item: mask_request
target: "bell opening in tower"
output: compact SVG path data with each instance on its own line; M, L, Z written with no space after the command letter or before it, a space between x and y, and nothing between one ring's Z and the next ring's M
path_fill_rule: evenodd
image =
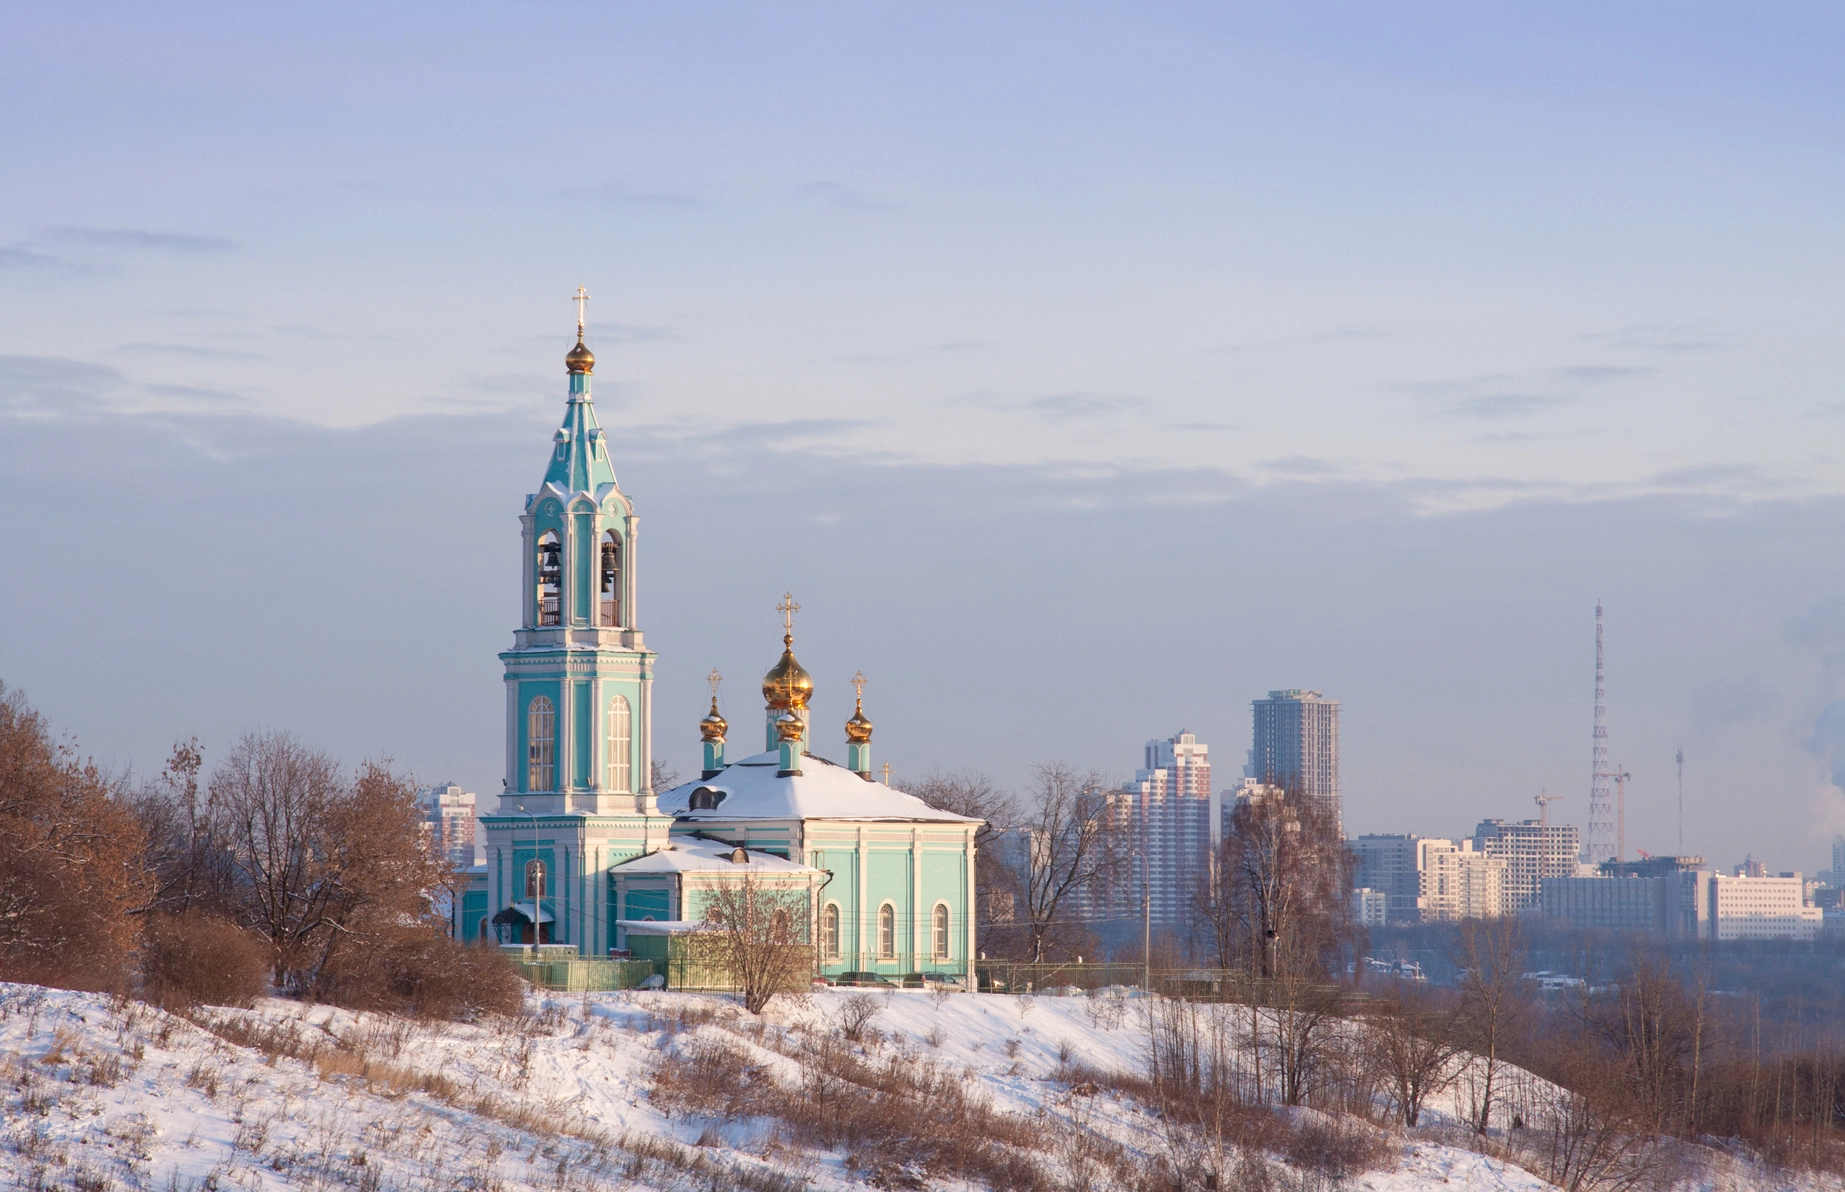
M556 531L546 531L539 541L537 551L536 606L536 621L539 626L556 626L561 624L561 545Z
M600 564L600 595L599 624L604 627L619 627L621 623L620 596L620 542L613 530L606 532L601 545Z

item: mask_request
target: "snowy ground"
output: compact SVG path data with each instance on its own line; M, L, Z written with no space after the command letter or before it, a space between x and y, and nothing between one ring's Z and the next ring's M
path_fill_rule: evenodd
M532 1002L527 1017L472 1025L422 1024L273 999L251 1011L207 1010L217 1033L133 1002L26 986L0 985L0 1186L21 1188L276 1189L286 1188L437 1189L745 1188L768 1192L862 1188L865 1175L848 1154L794 1146L769 1118L734 1120L671 1112L649 1096L662 1058L710 1040L741 1050L781 1085L798 1086L797 1062L770 1045L780 1032L827 1033L839 1017L844 991L818 992L807 1005L771 1010L766 1034L728 997L639 992ZM1069 1067L1134 1070L1142 1061L1145 1033L1132 1004L1111 1017L1089 1000L905 993L884 994L867 1053L909 1055L940 1066L1048 1140L1095 1135L1151 1161L1165 1144L1157 1120L1132 1101L1103 1091L1083 1096L1057 1077ZM1437 1187L1462 1192L1549 1188L1519 1168L1438 1141L1449 1106L1430 1130L1390 1137L1384 1168L1355 1177L1348 1186L1390 1192ZM1049 1141L1040 1160L1063 1183L1081 1182L1076 1162ZM1762 1186L1741 1169L1697 1182L1711 1190ZM1808 1180L1800 1187L1831 1190L1835 1184Z

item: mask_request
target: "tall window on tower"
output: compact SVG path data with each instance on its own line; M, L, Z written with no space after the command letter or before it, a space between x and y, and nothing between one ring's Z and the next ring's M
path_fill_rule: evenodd
M620 542L613 530L604 533L600 550L600 591L599 624L604 627L618 627L621 623L620 596Z
M617 695L609 703L607 723L607 785L612 792L621 794L632 793L631 724L631 707L625 696Z
M536 558L536 618L538 626L555 626L561 624L562 551L558 534L554 531L546 531L539 539Z
M938 960L946 960L949 956L950 911L945 903L937 903L932 912L932 957Z
M555 727L555 712L552 702L542 694L531 701L528 708L528 766L527 791L550 791L554 789Z

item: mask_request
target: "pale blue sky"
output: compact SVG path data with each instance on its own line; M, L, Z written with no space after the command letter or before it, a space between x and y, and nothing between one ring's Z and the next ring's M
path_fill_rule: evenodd
M972 765L1014 782L1047 756L1126 774L1146 737L1193 727L1231 776L1247 746L1247 701L1274 686L1317 686L1346 701L1348 818L1354 828L1461 832L1480 814L1524 815L1540 786L1571 796L1555 812L1580 822L1586 797L1591 608L1609 602L1613 751L1636 774L1630 840L1670 852L1670 753L1688 751L1688 848L1814 870L1845 814L1828 774L1845 741L1845 559L1845 393L1841 392L1842 11L1830 6L1011 6L6 6L0 52L0 673L112 762L149 766L178 732L219 746L243 726L281 723L350 757L388 751L423 774L498 788L498 651L510 639L517 500L540 476L577 283L589 286L600 411L646 522L642 610L661 658L661 752L687 770L704 670L724 669L731 719L754 722L753 678L774 659L774 598L794 587L825 708L844 720L845 676L863 666L881 753L902 771Z

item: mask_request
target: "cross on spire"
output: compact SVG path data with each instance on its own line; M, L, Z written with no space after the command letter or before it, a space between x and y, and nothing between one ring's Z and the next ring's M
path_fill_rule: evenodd
M862 693L867 681L861 671L856 672L851 682L855 690L855 697L862 705Z
M710 687L713 700L717 697L718 689L723 677L714 666L706 678Z
M776 606L776 611L782 614L784 619L785 633L791 637L793 618L794 614L800 610L801 606L795 602L791 592L785 592L781 601Z
M590 297L584 286L580 285L571 300L578 305L578 324L579 340L584 336L586 304Z
M889 762L885 762L882 768L884 785L889 786L892 768Z

